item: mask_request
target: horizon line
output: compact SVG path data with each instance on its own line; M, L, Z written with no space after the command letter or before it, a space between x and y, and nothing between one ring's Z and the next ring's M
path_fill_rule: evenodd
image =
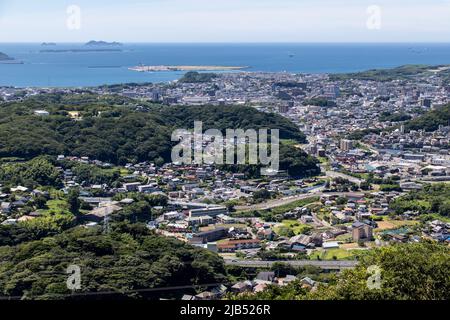
M307 41L269 41L265 42L255 41L215 41L211 42L189 41L166 41L162 42L154 41L124 41L114 40L110 41L106 40L88 40L86 41L76 41L72 42L56 41L17 41L13 42L9 41L4 42L0 40L0 44L41 44L45 43L66 44L85 44L91 41L102 41L111 43L116 42L122 44L450 44L450 41L381 41L377 42L369 41L314 41L315 42Z

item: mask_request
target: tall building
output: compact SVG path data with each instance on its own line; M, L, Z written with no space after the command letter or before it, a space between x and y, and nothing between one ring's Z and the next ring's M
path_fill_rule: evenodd
M289 106L287 105L280 105L279 108L278 107L280 113L288 113L289 111Z
M370 225L360 222L356 222L351 226L353 227L352 232L353 241L357 242L360 241L371 241L373 238L373 229Z
M352 149L353 149L354 145L352 140L342 139L340 142L340 149L343 151L348 151Z
M340 90L338 86L334 85L330 86L329 86L324 89L324 96L328 98L335 99L339 97L340 95Z
M431 108L431 103L432 103L431 99L427 98L423 98L421 101L421 105L422 107Z

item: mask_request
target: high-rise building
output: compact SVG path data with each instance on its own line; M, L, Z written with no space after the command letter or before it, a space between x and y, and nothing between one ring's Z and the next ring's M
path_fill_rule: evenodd
M423 98L421 101L421 105L422 107L431 108L431 103L432 103L431 99L427 98Z
M354 148L352 140L342 139L340 142L340 149L343 151L348 151Z

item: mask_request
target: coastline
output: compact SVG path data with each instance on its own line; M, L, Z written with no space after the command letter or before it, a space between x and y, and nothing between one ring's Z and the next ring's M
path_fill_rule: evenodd
M243 67L233 66L167 66L161 65L163 66L139 66L128 68L130 70L140 72L154 72L175 71L229 71L242 70L248 68L247 66Z

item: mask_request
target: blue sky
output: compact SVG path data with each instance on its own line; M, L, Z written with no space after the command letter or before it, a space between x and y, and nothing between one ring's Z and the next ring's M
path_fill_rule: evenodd
M93 39L110 41L135 42L450 42L450 0L251 0L128 0L124 1L104 0L0 0L0 42L40 42L44 41L67 42L83 42ZM77 5L81 10L80 29L69 29L66 24L69 17L66 11L69 5ZM380 9L379 22L379 28L368 28L367 23L369 18L373 17L373 11L367 12L368 8L375 5Z

